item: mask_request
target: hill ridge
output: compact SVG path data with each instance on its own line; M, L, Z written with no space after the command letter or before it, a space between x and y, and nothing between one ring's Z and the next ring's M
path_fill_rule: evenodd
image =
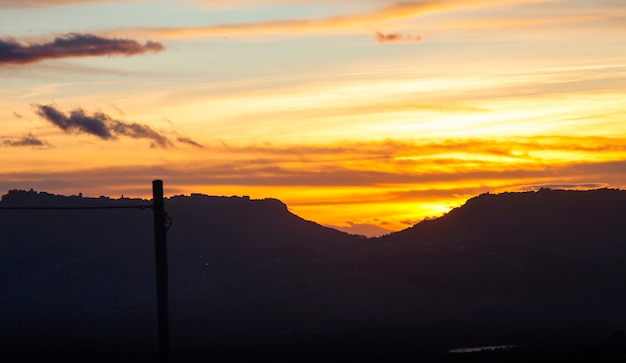
M557 362L561 356L576 357L582 348L613 355L626 351L626 345L610 340L626 329L626 222L626 191L603 189L586 192L542 190L532 192L479 195L440 218L424 221L408 229L378 238L368 239L340 232L301 218L289 211L285 204L274 199L250 201L243 197L177 196L168 198L166 209L174 221L168 237L173 361L203 361L209 356L226 361L390 361L447 361L449 348L512 345L528 347L516 352L512 360L534 362L538 356ZM134 361L153 360L155 336L154 265L152 212L137 210L56 211L0 210L0 277L0 318L4 319L0 332L6 343L0 360L67 361L119 361L139 355ZM33 203L32 199L18 200L35 194L14 194L0 203ZM124 203L128 202L94 197L93 203ZM500 361L501 356L481 357L480 361ZM79 196L63 199L74 204ZM45 192L39 198L54 198Z

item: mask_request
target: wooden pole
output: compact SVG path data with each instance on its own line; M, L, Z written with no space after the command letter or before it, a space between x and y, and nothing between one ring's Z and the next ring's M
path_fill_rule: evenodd
M153 180L153 204L154 226L155 243L157 300L158 323L159 353L160 363L169 363L169 329L168 306L168 271L167 256L166 225L167 215L164 208L163 189L163 182L160 180Z

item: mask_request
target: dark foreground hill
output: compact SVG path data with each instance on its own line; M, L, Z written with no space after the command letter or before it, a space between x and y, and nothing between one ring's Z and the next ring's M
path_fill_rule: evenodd
M293 215L281 201L196 195L166 199L166 208L173 222L168 234L170 289L170 322L172 361L505 361L568 361L582 357L589 361L621 361L624 357L623 330L626 326L626 192L608 189L592 191L550 191L482 195L436 220L422 222L409 229L377 239L367 239L326 228ZM148 209L66 210L11 210L0 210L0 316L1 362L67 361L156 361L157 349L152 212ZM0 207L35 206L140 206L150 204L144 200L68 197L35 192L11 191L0 201ZM515 345L495 352L447 353L451 348Z

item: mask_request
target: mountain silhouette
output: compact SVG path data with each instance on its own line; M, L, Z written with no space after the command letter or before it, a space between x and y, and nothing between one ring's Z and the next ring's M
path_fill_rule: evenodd
M284 203L274 199L255 200L245 197L218 197L196 194L167 198L164 205L172 222L168 235L171 349L173 361L414 361L419 358L428 361L554 361L585 357L598 362L624 358L623 330L626 326L626 222L626 191L610 189L575 191L541 189L536 192L479 195L439 219L423 221L408 229L378 238L365 238L330 229L292 214ZM0 361L156 361L156 304L152 215L148 200L59 196L42 192L12 190L0 200L0 208L31 207L122 207L126 209L34 210L0 209L0 274L1 340L5 342ZM506 346L514 348L465 354L447 353L459 347Z

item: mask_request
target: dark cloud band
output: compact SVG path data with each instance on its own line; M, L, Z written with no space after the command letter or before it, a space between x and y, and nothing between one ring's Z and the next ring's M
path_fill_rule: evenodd
M12 146L16 147L23 146L30 146L35 147L48 146L47 142L41 140L36 137L30 133L29 134L19 139L15 140L4 140L3 144L6 146Z
M102 112L95 112L90 114L79 108L70 111L69 114L62 112L52 105L40 105L33 105L36 114L53 124L67 133L79 133L93 135L104 140L114 140L121 136L124 136L137 139L146 139L151 141L151 147L169 148L175 146L168 137L150 127L148 125L114 119L108 115ZM178 136L176 142L187 144L199 148L204 148L201 144L188 137L182 136Z
M72 111L67 115L50 105L34 105L36 113L43 118L61 129L67 133L84 133L93 135L105 140L110 140L115 139L119 136L125 136L133 138L141 138L151 140L153 147L158 147L165 148L173 146L172 142L165 136L160 134L149 126L141 124L116 120L101 112L96 112L92 114L88 114L83 110L79 108Z
M163 50L165 46L157 42L148 41L144 45L132 39L106 38L88 34L82 34L72 33L56 38L51 42L43 43L24 44L14 39L0 39L0 66L9 64L20 65L28 64L42 61L48 59L54 59L74 57L106 56L117 55L123 55L130 56L145 53L149 51L154 52L159 52Z

